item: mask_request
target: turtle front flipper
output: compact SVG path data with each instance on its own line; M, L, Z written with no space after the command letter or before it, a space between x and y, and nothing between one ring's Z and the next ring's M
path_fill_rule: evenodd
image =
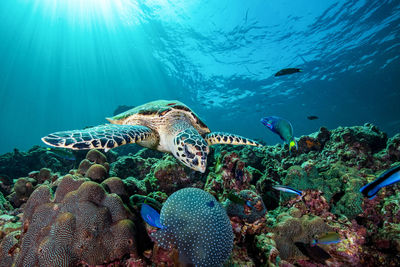
M95 149L93 148L108 150L115 147L131 143L138 143L143 146L151 148L157 144L158 140L158 136L154 131L147 127L138 125L123 125L107 124L80 130L76 130L57 132L48 135L42 138L43 142L51 146L69 148L74 150L78 150Z
M220 132L214 132L206 134L204 138L208 144L209 145L220 144L241 145L248 145L261 147L262 145L259 143L253 140L237 135L228 133Z

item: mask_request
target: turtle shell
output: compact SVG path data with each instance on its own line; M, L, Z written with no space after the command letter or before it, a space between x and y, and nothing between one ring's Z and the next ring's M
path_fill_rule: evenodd
M176 100L156 100L131 109L108 119L111 123L118 124L131 124L130 121L134 121L138 120L145 121L159 120L163 118L163 117L167 118L170 116L175 116L179 113L185 116L191 123L199 132L201 134L210 132L209 128L205 124L191 109L181 102ZM165 120L166 122L169 120Z

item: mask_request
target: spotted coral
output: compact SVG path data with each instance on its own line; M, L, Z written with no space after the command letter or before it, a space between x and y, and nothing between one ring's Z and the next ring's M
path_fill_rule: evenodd
M170 196L165 203L161 211L160 218L164 227L151 235L161 247L166 248L172 246L176 246L179 252L181 262L198 266L221 266L231 254L233 246L233 234L231 224L225 210L216 200L212 195L200 189L194 188L186 188L177 191Z

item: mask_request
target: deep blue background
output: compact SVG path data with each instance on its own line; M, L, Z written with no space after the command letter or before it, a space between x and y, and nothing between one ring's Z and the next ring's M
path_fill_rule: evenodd
M25 149L40 143L40 137L54 131L73 129L105 123L104 117L110 116L119 104L136 105L157 99L179 99L191 107L213 130L228 131L265 140L270 144L280 142L279 138L267 130L259 121L261 117L273 115L284 117L292 122L296 136L312 133L322 125L332 128L339 126L360 125L371 121L391 136L400 130L400 1L317 1L261 0L255 1L224 0L214 1L194 0L188 1L82 0L1 0L0 8L0 153L11 151L14 147ZM305 72L289 76L273 77L274 72L286 67L301 67ZM313 121L306 120L308 115L317 115L321 119Z

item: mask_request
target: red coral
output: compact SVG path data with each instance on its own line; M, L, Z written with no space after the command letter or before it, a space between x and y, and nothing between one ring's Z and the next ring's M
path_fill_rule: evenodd
M252 179L252 175L250 173L245 167L245 162L241 161L237 153L232 152L224 154L223 159L222 174L221 172L223 183L223 187L230 190L239 191L250 188L250 183Z
M302 136L298 141L298 152L301 153L307 153L311 151L320 151L322 148L322 146L318 139L308 136Z
M326 200L322 195L322 192L318 190L304 190L302 196L299 196L287 202L287 206L296 208L301 211L301 215L307 214L311 214L326 218L327 217L335 217L335 215L330 212L330 206Z
M231 223L232 227L235 237L235 244L242 243L246 240L245 239L246 235L256 235L263 233L267 231L266 225L266 221L264 217L257 220L251 223L245 221L240 218L235 216L230 218Z

